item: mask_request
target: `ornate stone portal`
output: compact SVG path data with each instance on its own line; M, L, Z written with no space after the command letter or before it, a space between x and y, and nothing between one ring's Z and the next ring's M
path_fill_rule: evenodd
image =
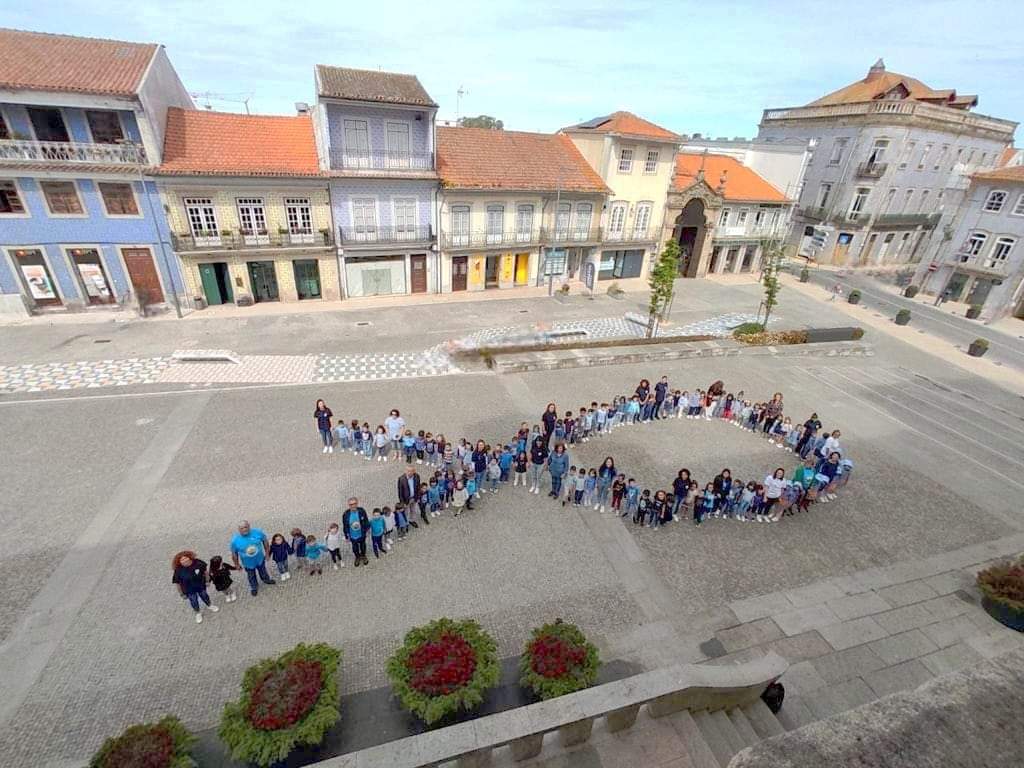
M696 180L683 189L672 188L667 196L665 222L662 238L663 245L671 239L679 243L681 252L678 274L683 277L702 277L707 273L712 247L713 235L723 203L724 177L716 190L711 188L705 180L703 171L699 171Z

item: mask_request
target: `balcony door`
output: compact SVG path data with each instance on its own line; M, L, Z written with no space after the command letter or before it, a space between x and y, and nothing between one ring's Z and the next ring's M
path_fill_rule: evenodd
M344 138L344 147L343 166L347 168L370 168L370 156L367 121L347 119L343 122Z
M653 207L653 203L649 202L640 202L637 206L633 230L634 239L641 240L646 239L648 230L650 226L651 214Z
M314 242L311 207L308 199L302 198L285 198L285 205L286 216L288 228L289 239L292 244L308 244Z
M394 201L395 225L395 235L397 240L415 240L417 235L417 198L399 198Z
M353 198L352 203L352 214L354 239L358 241L377 241L377 235L376 200L372 198Z
M569 235L569 231L572 207L570 203L560 203L557 208L555 219L555 240L562 241L566 240Z
M388 167L397 168L408 168L410 164L410 127L408 123L388 122L386 128L386 135L388 155Z
M574 239L578 241L586 241L588 238L593 216L593 205L590 203L579 203L576 207L576 212L574 224Z
M209 246L217 246L221 244L218 224L212 198L185 198L184 203L189 224L194 243L196 247Z
M611 205L608 216L608 235L616 239L621 238L624 231L627 208L627 204L623 202L616 202Z
M247 245L265 245L269 243L264 202L262 198L240 198L236 201L243 241Z
M26 107L36 140L43 142L62 142L66 143L70 141L69 135L65 124L61 110L54 108Z
M534 206L530 204L522 204L517 207L516 218L516 242L529 242L532 236L533 224Z
M451 207L451 241L453 247L467 246L469 244L470 224L470 206L466 205L457 205Z

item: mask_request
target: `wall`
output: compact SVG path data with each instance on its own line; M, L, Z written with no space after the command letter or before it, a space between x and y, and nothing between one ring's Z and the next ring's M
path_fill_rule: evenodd
M349 227L352 223L351 201L352 197L371 197L377 199L377 225L381 227L389 227L394 225L394 215L393 202L395 198L406 197L416 197L417 203L418 226L433 225L432 194L439 184L432 181L416 181L396 179L333 179L330 184L330 197L336 227Z
M140 117L147 154L153 164L157 164L161 162L166 123L167 109L172 106L187 109L194 109L194 104L168 57L164 48L160 46L153 58L145 78L139 90L139 98L142 109Z
M202 180L186 183L164 179L161 183L172 231L176 234L186 235L191 233L183 200L192 197L211 198L214 204L219 228L238 234L240 226L236 200L242 197L257 197L263 199L267 220L268 232L275 235L280 227L287 227L284 198L307 198L310 203L314 231L326 230L332 232L332 223L329 193L325 183L286 185L282 183L265 183L254 180L245 184L229 181Z
M317 259L320 278L321 300L331 301L340 299L339 288L338 261L333 251L320 250L319 252L300 250L285 252L270 250L266 252L260 251L209 253L198 255L188 255L181 257L187 293L191 297L205 296L199 269L200 264L223 262L227 264L235 298L241 293L253 294L247 265L249 261L273 261L279 290L280 300L284 302L298 301L292 261Z
M433 110L426 108L379 108L327 102L325 108L327 119L327 134L331 149L336 152L345 150L343 122L346 119L358 119L367 121L369 147L371 152L388 150L385 125L389 121L404 122L410 124L410 152L415 155L432 152L432 136ZM417 120L417 114L421 119Z

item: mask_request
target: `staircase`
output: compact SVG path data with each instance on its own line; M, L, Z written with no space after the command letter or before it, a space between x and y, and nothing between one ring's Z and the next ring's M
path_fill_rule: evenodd
M670 716L673 728L680 734L692 768L726 768L734 755L744 748L758 744L761 740L782 734L786 730L780 721L763 702L758 701L751 704L727 710L689 712L685 711Z

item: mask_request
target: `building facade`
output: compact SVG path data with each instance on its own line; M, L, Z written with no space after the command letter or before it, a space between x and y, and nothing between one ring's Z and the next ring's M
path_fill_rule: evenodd
M791 238L801 254L828 263L851 265L901 264L920 260L934 232L940 232L962 200L970 174L993 168L1011 139L1017 123L972 113L978 97L958 94L952 89L936 90L911 77L887 71L881 59L870 68L866 77L802 107L764 110L758 138L775 140L796 139L813 142ZM812 246L812 234L825 241L822 248Z
M256 116L171 109L168 115L164 162L157 172L171 230L172 243L183 270L190 300L197 306L339 299L341 294L334 244L333 227L327 179L319 167L311 117L307 116Z
M608 188L566 136L473 128L438 128L438 165L442 186L439 209L441 262L441 291L450 292L513 288L548 283L559 286L571 278L590 278L591 288L598 272L601 235L599 223Z
M938 240L933 251L922 262L915 277L924 293L943 296L947 300L981 307L981 320L991 321L1009 315L1024 317L1024 166L1017 164L974 175L964 200L956 213L949 235Z
M678 135L628 112L620 111L565 128L561 132L568 136L611 191L600 221L600 241L598 279L603 280L646 276L661 242L666 200L674 171L675 156L680 140Z
M46 311L133 307L145 312L171 307L180 301L184 286L171 252L167 224L157 189L148 172L160 162L167 107L192 108L192 103L161 46L7 30L0 30L0 59L6 63L0 72L0 312L18 314Z
M438 179L435 160L435 119L437 107L415 76L317 65L316 70L317 102L314 114L320 167L328 177L343 296L349 298L378 295L440 292L441 270L436 234Z

